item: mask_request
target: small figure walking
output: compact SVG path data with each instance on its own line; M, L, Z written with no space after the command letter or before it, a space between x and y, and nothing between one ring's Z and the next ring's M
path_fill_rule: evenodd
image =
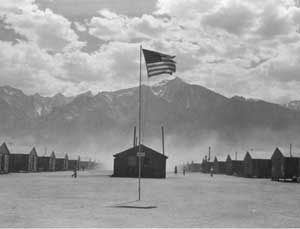
M185 167L183 167L183 176L185 176Z
M214 170L212 166L210 169L210 174L212 178L213 176L213 174Z
M73 172L72 177L77 178L77 168L75 167Z
M174 173L177 175L178 170L177 172L177 166L175 166Z

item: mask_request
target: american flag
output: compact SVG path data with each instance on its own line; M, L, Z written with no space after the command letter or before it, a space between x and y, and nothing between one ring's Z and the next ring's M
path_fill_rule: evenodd
M145 59L148 74L148 78L156 75L165 74L171 74L171 76L173 72L176 72L176 63L173 59L176 57L149 50L143 49L143 52Z

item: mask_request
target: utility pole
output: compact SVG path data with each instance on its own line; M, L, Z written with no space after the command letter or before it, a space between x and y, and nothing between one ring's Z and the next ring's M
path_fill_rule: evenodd
M164 128L162 125L161 129L162 133L162 149L163 155L165 155L165 151L164 140Z
M290 157L292 157L292 144L290 144Z
M133 147L137 146L136 145L136 139L137 141L136 134L136 126L134 126L134 130L133 141Z

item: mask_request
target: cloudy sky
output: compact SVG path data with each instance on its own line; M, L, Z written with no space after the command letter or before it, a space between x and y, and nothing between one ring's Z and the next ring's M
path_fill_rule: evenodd
M72 95L89 90L95 93L99 91L119 89L137 85L138 76L139 50L140 43L146 48L157 50L176 56L177 66L177 76L188 82L202 85L227 96L239 95L281 103L300 98L300 11L298 1L288 0L145 0L0 0L0 85L10 85L21 89L28 94L39 93L43 95L52 95L60 92L66 95Z

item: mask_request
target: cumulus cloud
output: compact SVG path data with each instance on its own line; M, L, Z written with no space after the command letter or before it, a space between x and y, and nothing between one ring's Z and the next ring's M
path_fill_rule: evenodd
M0 75L1 85L10 85L24 90L28 93L36 92L40 92L44 94L51 94L55 90L61 90L69 84L66 82L61 82L54 77L62 73L59 67L60 63L54 58L39 48L36 44L23 42L17 44L13 46L9 43L5 42L0 42L0 62L1 70Z
M227 2L228 3L217 8L212 12L205 14L202 19L202 24L222 29L230 33L237 34L237 35L242 34L246 31L252 26L254 22L255 14L248 6L242 3L234 1L233 3Z
M291 89L290 84L298 80L297 74L299 71L298 67L299 53L294 53L293 50L298 50L299 42L299 34L296 32L299 27L299 8L295 7L294 1L276 1L272 0L264 1L247 1L227 0L215 2L208 2L204 1L204 12L202 10L200 1L187 0L180 2L164 1L162 0L158 2L158 12L167 14L176 17L179 23L189 32L183 31L180 34L182 40L194 42L203 40L205 47L212 47L203 56L197 55L199 63L184 71L184 75L192 82L197 82L230 96L236 94L240 94L246 96L258 96L263 99L282 102L282 98L288 99L298 98L296 89L293 93L286 91L287 88ZM191 37L185 38L185 34L195 34ZM299 84L294 84L293 88L297 88ZM189 12L185 16L184 11ZM283 96L285 90L287 96ZM188 10L188 6L193 6L189 9Z
M107 9L98 9L98 14L85 19L73 17L74 21L47 8L40 9L33 0L3 0L0 4L0 15L9 28L27 39L17 42L1 42L0 56L1 64L0 83L15 86L32 93L53 94L61 92L71 95L87 90L97 91L118 89L136 85L138 73L139 57L139 45L175 55L177 63L177 75L192 83L197 83L229 96L236 94L274 101L280 101L296 98L300 87L298 76L300 54L299 50L300 10L293 0L202 0L184 0L180 1L168 0L158 0L154 12L145 14L132 16L118 13L111 7Z
M273 2L266 5L263 12L261 13L259 23L259 27L257 31L262 37L267 38L273 38L279 35L282 35L289 34L293 28L293 24L290 21L290 10L285 8L284 6L276 4L277 3Z
M204 0L200 1L196 0L184 0L180 1L166 0L158 0L157 5L157 9L156 14L164 14L171 15L169 16L180 18L185 17L194 17L198 14L204 13L214 8L219 1L217 0Z
M20 10L22 11L17 11L12 10L3 15L5 18L5 22L11 26L18 34L25 36L27 40L32 41L38 44L40 48L46 49L51 51L60 52L66 49L82 47L84 43L78 41L78 37L74 31L70 27L71 24L68 20L61 16L53 13L51 10L47 9L44 11L42 11L33 6L31 7L25 7Z
M92 18L89 23L89 30L91 34L103 40L108 41L124 41L133 42L137 40L150 39L154 37L158 38L163 32L167 30L169 23L155 17L151 15L144 15L140 17L136 17L130 18L124 15L119 15L106 9L99 11L99 16Z

